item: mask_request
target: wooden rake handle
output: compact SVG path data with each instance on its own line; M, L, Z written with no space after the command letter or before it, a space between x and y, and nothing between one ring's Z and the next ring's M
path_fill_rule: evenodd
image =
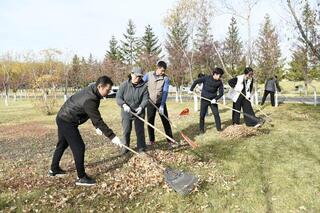
M142 118L137 114L131 111L129 112L140 120L142 121L154 129L161 134L174 143L178 144L174 139L164 133L153 125L148 122L144 119Z

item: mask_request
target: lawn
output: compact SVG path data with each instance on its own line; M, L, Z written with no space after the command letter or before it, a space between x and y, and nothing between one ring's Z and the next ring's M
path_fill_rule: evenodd
M62 159L62 167L68 171L67 177L59 179L46 177L57 139L55 115L47 116L37 111L32 102L25 100L12 103L7 107L1 102L0 111L0 212L55 212L59 211L64 212L172 212L320 212L320 133L319 129L320 108L301 104L287 104L274 108L267 106L262 110L273 119L257 131L256 135L237 139L227 138L216 132L211 114L206 119L206 133L198 136L198 113L193 112L193 103L187 102L180 104L168 102L169 117L185 134L198 143L199 147L193 150L186 145L179 148L169 150L164 137L156 133L157 144L149 149L151 154L155 153L161 159L172 167L182 169L200 177L200 183L196 190L187 196L180 196L165 185L162 180L158 183L140 174L131 162L134 156L118 156L118 150L107 139L96 135L92 123L88 122L80 127L86 146L86 171L96 178L98 183L95 187L76 187L74 183L76 175L72 155L69 148ZM121 137L120 111L112 98L101 103L102 117L116 133ZM230 125L231 111L220 106L223 129ZM179 113L185 106L190 106L190 116L179 117ZM132 133L132 147L135 147L136 134ZM177 130L174 130L174 138L181 140ZM156 126L162 129L158 116ZM136 188L126 189L121 186L136 186ZM140 184L135 183L138 176L142 180ZM258 110L256 115L263 116Z

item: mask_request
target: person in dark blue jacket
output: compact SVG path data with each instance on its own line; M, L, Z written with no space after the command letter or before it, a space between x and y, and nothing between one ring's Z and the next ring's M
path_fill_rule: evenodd
M224 70L218 67L213 70L212 75L205 76L198 79L194 81L190 89L191 93L192 92L196 85L202 83L203 85L201 95L203 97L211 100L211 102L207 101L208 100L201 99L200 110L200 122L199 124L200 132L202 135L205 131L204 130L204 124L205 116L207 112L208 108L209 105L211 109L214 116L217 131L221 131L221 122L219 113L218 109L217 100L221 98L223 96L224 92L223 82L221 80L222 75L224 74Z

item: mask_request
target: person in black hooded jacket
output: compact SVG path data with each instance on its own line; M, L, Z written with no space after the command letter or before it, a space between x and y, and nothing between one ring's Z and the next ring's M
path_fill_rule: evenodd
M224 93L224 89L223 84L221 80L221 78L224 72L223 69L219 68L215 68L212 73L212 75L205 76L198 79L194 81L190 89L191 93L192 92L196 85L201 83L203 84L202 89L201 96L203 97L211 100L211 102L201 99L200 110L200 124L199 122L200 133L203 134L204 132L204 124L205 116L207 112L208 108L209 105L211 109L214 116L217 131L221 131L221 122L219 113L218 109L217 100L221 98L222 97Z
M77 92L68 99L63 105L59 111L56 120L58 128L58 143L55 150L52 161L51 168L49 171L49 176L60 176L65 175L66 172L60 168L59 163L62 156L67 147L70 146L75 161L78 178L76 181L76 185L93 185L97 182L85 173L84 163L85 145L79 131L78 126L89 120L90 118L98 133L102 133L107 137L115 144L122 147L122 142L107 125L103 120L99 111L100 100L107 96L112 87L113 83L109 77L101 75L95 83L88 86Z

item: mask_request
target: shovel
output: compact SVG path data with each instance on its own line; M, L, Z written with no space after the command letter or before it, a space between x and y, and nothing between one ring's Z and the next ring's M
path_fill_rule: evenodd
M176 191L178 194L185 195L189 194L195 187L198 181L198 178L190 174L183 172L184 171L175 170L169 167L164 167L159 163L155 161L152 159L150 159L152 163L163 171L163 173L166 184ZM140 154L132 149L125 145L121 145L123 147L130 151L139 156L141 156L144 154Z

